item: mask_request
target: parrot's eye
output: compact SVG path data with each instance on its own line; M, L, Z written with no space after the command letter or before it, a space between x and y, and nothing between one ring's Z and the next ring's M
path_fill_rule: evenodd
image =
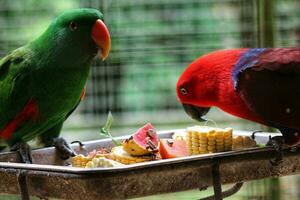
M70 21L69 28L73 31L74 31L78 28L76 23L72 21L71 23Z
M186 95L187 94L187 90L185 88L181 87L180 90L180 91L182 95Z

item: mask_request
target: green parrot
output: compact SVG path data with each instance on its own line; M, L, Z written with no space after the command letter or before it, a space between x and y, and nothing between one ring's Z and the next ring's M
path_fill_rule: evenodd
M26 163L32 163L30 148L27 142L32 139L38 137L44 146L48 146L55 145L64 159L76 155L64 139L59 137L62 126L67 117L73 112L80 102L82 97L85 93L85 85L90 71L92 60L98 53L103 60L108 56L110 49L110 35L106 26L103 22L103 15L98 10L85 8L79 8L66 11L53 20L44 33L36 39L13 51L0 60L0 139L1 143L8 145L11 149L19 152L22 160Z

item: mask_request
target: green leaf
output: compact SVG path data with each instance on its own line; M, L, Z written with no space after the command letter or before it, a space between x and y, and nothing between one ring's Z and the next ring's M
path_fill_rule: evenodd
M110 131L110 129L112 125L113 121L113 118L110 110L108 114L107 120L103 128L107 130L108 131Z
M113 118L111 112L112 111L109 111L107 119L104 125L100 130L100 135L104 136L105 137L110 138L115 145L117 146L121 145L120 142L119 142L113 138L113 137L110 132L111 127L113 122Z

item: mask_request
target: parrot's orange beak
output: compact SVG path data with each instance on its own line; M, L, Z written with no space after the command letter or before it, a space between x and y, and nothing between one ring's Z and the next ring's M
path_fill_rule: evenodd
M111 43L110 35L108 29L102 20L98 19L94 24L92 28L91 35L92 38L95 42L101 49L102 50L101 55L102 60L104 61L108 56L110 51Z

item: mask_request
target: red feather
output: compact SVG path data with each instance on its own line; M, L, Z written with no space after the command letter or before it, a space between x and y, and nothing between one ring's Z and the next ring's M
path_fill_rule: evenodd
M284 136L285 144L294 145L300 142L299 114L300 110L299 101L300 92L299 88L300 60L300 48L279 48L273 49L259 48L253 49L236 49L216 51L203 56L193 62L183 73L177 83L177 94L180 102L184 104L202 108L207 107L215 106L220 108L226 112L241 118L278 128Z
M35 100L31 99L30 99L21 112L18 113L13 120L12 120L6 125L2 131L0 131L0 135L3 139L8 140L12 138L12 135L19 126L23 123L29 120L33 120L34 121L38 120L39 116L38 106Z
M229 113L235 116L264 124L263 120L249 109L248 107L234 89L233 79L231 75L234 67L241 56L247 49L231 49L227 50L216 51L205 55L199 58L189 65L178 80L177 87L177 94L180 102L183 103L204 107L216 106ZM190 95L183 95L179 92L181 87L185 87Z
M80 100L83 101L86 95L86 89L84 88L80 97Z

